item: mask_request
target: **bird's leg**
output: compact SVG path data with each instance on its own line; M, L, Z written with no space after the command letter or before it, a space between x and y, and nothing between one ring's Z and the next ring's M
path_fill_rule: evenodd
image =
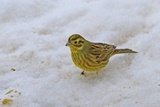
M84 70L83 72L82 70L81 75L84 75L86 77Z
M96 73L97 77L98 75L98 70Z
M83 70L81 73L81 75L84 75L85 74Z

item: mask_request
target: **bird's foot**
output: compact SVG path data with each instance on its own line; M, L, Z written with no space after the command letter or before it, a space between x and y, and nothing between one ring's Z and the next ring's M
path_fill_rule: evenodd
M86 77L86 75L84 71L82 71L81 74L82 75Z

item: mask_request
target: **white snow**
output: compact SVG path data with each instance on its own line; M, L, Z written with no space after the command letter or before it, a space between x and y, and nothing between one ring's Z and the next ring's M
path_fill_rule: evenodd
M11 103L4 105L0 102L0 107L160 107L160 0L42 0L0 0L0 83L0 100L3 101L6 97L15 100ZM116 45L119 48L130 48L139 52L136 54L131 54L119 55L112 57L107 67L100 71L98 77L90 76L85 77L79 74L83 71L75 66L72 61L69 48L65 47L68 37L74 33L78 33L87 39L94 42L102 42ZM13 89L23 94L15 96L13 92L7 95L5 93Z

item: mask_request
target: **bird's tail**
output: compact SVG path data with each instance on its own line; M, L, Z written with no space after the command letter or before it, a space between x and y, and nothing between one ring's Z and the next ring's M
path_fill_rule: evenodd
M130 49L115 49L113 53L112 52L112 56L116 54L120 54L129 53L139 53Z

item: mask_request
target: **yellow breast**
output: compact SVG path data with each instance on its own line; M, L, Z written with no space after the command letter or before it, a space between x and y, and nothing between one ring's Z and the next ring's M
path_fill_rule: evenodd
M101 69L106 66L109 61L109 60L104 61L100 62L97 61L95 56L89 54L79 53L72 53L72 59L75 65L77 66L81 69L85 71L95 72L94 71L96 72L100 70Z

